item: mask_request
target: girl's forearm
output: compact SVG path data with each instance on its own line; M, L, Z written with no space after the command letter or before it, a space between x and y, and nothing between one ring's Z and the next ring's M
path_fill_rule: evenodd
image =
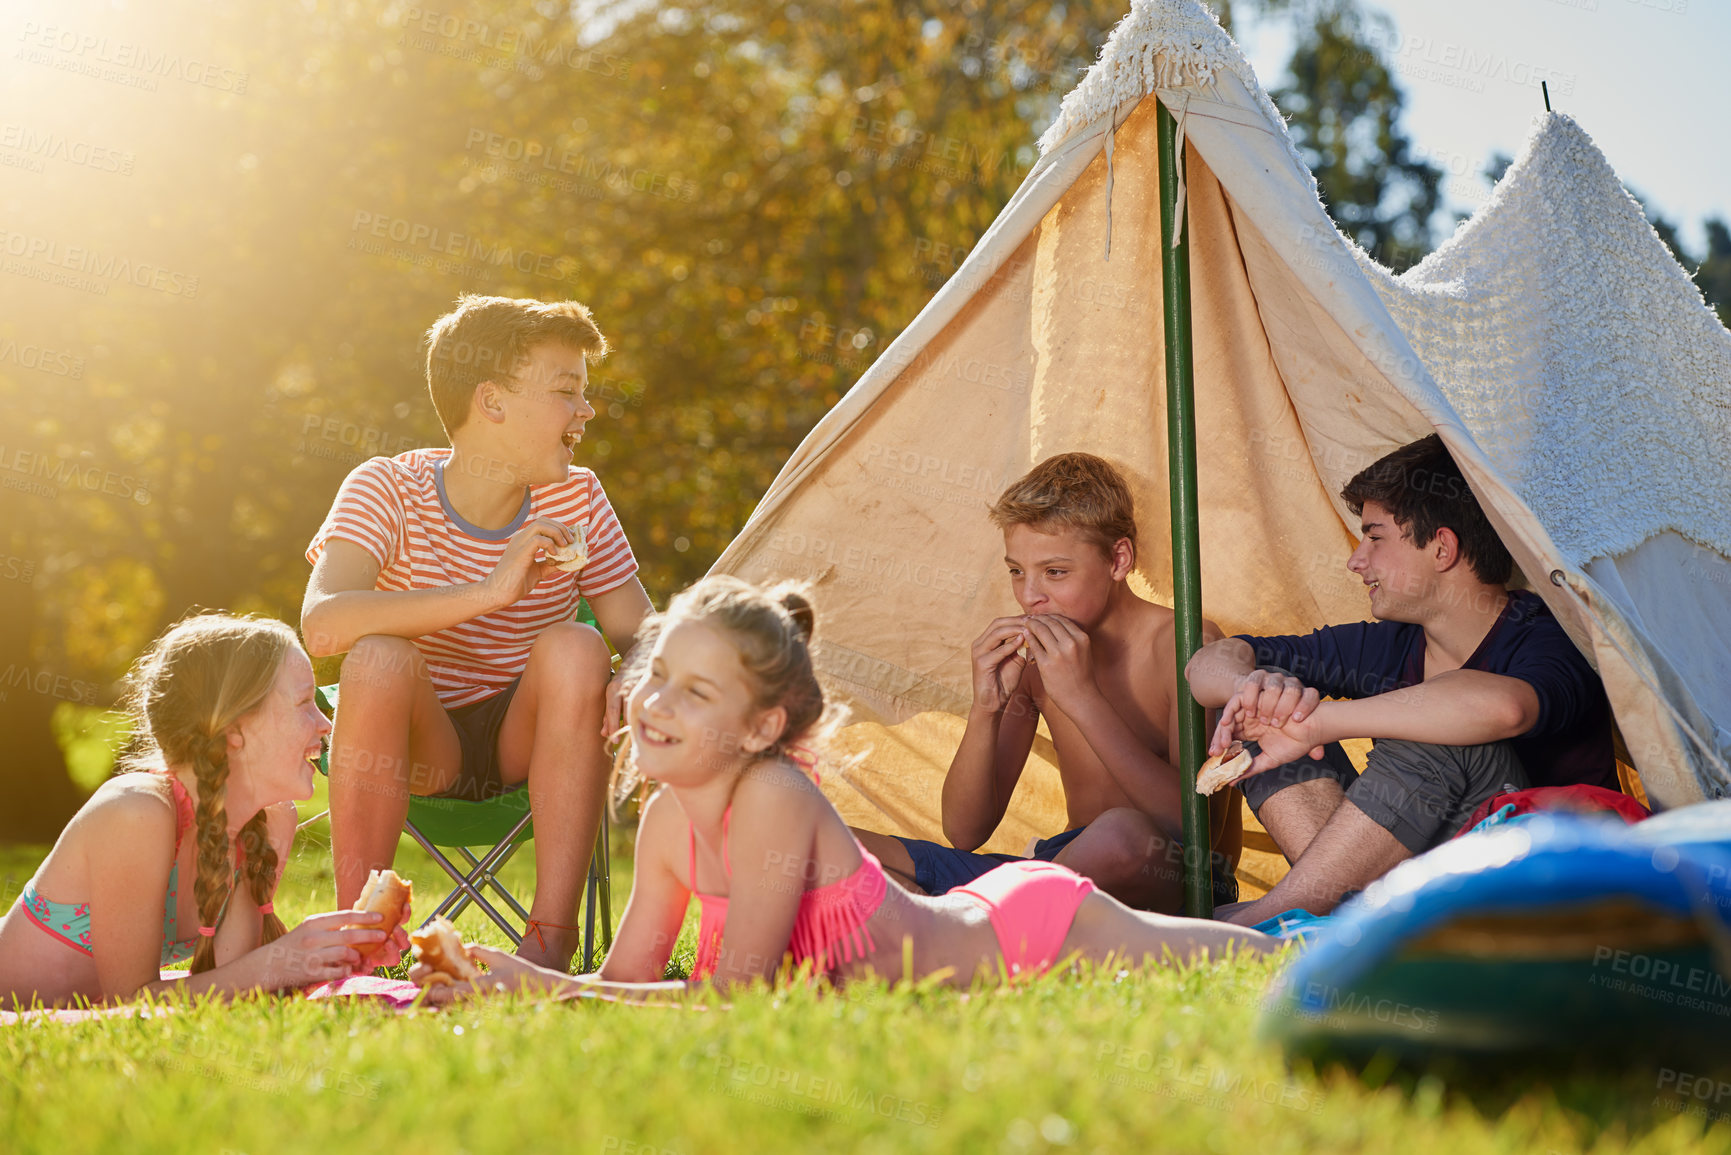
M106 1002L117 1003L147 995L218 995L226 1001L245 994L272 992L280 986L270 975L266 960L261 957L267 948L258 948L229 963L198 974L174 979L160 979L146 984L131 996L111 996Z
M644 1003L656 1001L655 996L680 996L697 986L709 985L685 980L670 980L650 982L624 982L601 979L592 975L562 976L549 992L556 999L603 998L613 1001Z

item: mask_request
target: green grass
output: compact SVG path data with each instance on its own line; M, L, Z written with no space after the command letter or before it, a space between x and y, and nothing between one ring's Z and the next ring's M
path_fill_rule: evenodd
M1277 1047L1255 1040L1256 1006L1276 962L1243 959L1188 971L1061 977L1015 991L905 991L868 983L828 996L801 989L744 993L727 1009L660 1009L584 1003L551 1006L504 999L447 1011L396 1015L370 1004L313 1003L285 998L181 1008L159 1017L0 1028L0 1149L9 1152L301 1152L325 1149L466 1152L584 1151L622 1155L746 1151L1120 1152L1187 1151L1262 1155L1313 1150L1382 1152L1731 1151L1731 1123L1708 1124L1656 1092L1653 1067L1625 1072L1528 1072L1458 1081L1400 1073L1288 1067ZM322 823L302 833L277 904L291 922L332 902ZM0 874L12 898L45 848L0 851ZM426 895L439 877L427 858L406 841L397 863ZM623 908L630 862L615 862L615 918ZM528 852L507 871L516 887L531 889ZM492 927L465 915L470 937L502 942ZM690 965L689 936L674 963Z

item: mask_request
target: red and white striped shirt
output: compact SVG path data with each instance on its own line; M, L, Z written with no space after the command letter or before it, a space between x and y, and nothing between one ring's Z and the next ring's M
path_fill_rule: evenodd
M445 495L442 470L452 450L422 447L391 458L374 457L350 472L305 555L314 565L331 539L350 541L367 550L381 565L375 589L391 591L434 588L478 582L494 571L512 535L528 520L542 517L585 528L589 559L579 575L556 570L517 603L413 640L428 662L435 691L445 708L452 709L496 695L524 671L533 641L550 625L573 618L580 597L601 595L631 580L639 569L624 533L595 473L572 465L566 482L529 487L523 507L509 525L491 531L469 524L452 509Z

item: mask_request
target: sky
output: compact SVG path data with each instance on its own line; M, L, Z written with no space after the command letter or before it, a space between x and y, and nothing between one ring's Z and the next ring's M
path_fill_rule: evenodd
M1445 205L1470 212L1485 201L1489 185L1477 175L1494 151L1517 155L1543 102L1538 80L1548 79L1553 109L1572 115L1593 138L1625 183L1681 229L1684 244L1698 257L1704 244L1703 219L1714 215L1731 222L1731 0L1366 0L1365 8L1387 14L1394 28L1376 39L1408 95L1403 122L1412 143L1445 172ZM1241 23L1238 37L1265 88L1280 84L1292 42L1289 22Z

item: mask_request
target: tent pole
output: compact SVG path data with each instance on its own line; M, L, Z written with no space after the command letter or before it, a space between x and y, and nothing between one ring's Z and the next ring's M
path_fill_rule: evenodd
M1190 287L1186 217L1177 207L1178 170L1174 144L1177 130L1172 112L1161 102L1158 108L1158 139L1162 229L1164 321L1166 364L1170 514L1179 709L1179 782L1181 791L1185 910L1189 916L1206 918L1212 914L1211 852L1207 800L1195 791L1195 776L1204 756L1204 711L1190 693L1183 669L1202 642L1201 589ZM1174 229L1179 241L1172 243Z

